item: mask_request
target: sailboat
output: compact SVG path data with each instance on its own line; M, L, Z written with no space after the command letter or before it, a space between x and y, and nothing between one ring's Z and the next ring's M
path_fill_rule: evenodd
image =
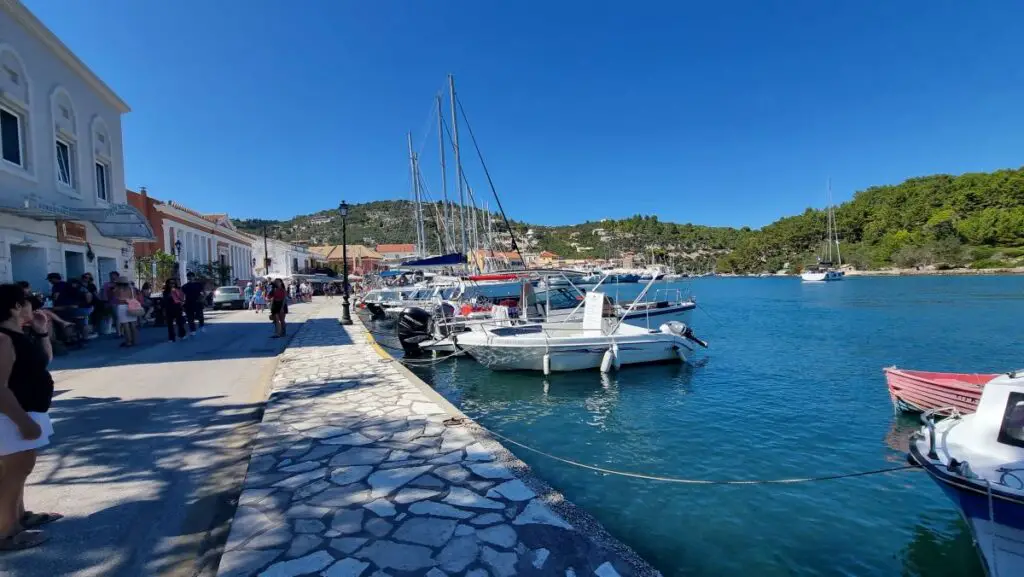
M834 206L832 200L831 182L829 179L827 198L828 208L827 206L826 233L822 254L818 258L817 264L810 266L802 273L801 278L803 282L817 282L838 281L843 279L844 274L841 269L842 263L835 217ZM833 242L837 263L833 267Z

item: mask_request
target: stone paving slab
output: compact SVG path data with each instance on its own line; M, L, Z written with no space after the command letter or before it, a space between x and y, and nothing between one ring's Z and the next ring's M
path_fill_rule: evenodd
M281 357L219 571L218 577L294 577L306 575L337 577L430 576L508 577L514 575L602 576L658 574L629 549L610 537L592 518L576 509L531 474L527 467L396 362L377 353L361 324L342 328L333 317L309 319Z

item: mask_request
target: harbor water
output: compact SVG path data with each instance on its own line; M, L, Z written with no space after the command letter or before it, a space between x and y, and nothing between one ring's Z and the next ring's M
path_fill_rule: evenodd
M700 304L690 320L696 334L711 345L694 367L671 364L624 368L605 377L596 371L551 375L492 372L464 357L412 370L480 424L525 444L567 459L607 468L662 476L698 479L772 479L828 475L904 465L908 435L918 426L915 418L894 416L881 369L887 366L958 372L1001 372L1024 367L1020 336L1024 321L1024 277L911 277L907 278L850 278L838 283L807 284L791 278L700 279L678 285L691 290ZM762 577L804 575L983 577L983 571L957 510L920 470L802 484L722 486L676 484L596 473L510 446L537 473L667 575L706 576L756 574ZM640 285L624 285L607 290L625 299L640 291Z

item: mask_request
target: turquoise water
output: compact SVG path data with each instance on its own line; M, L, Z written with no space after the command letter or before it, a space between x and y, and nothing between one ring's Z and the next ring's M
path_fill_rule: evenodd
M917 421L894 417L881 369L890 365L943 371L996 372L1024 367L1020 346L1024 315L1024 277L920 277L916 278L850 278L838 283L807 285L793 279L699 279L688 285L701 304L690 324L712 346L696 366L664 365L625 368L605 379L597 372L556 374L546 379L538 373L495 373L463 358L417 370L418 374L471 417L502 434L566 458L615 469L700 479L763 479L827 475L903 464L907 438ZM983 577L966 529L952 505L923 473L916 471L799 485L727 486L686 486L596 474L509 447L541 476L667 575L706 576L753 574L761 576L806 575ZM622 287L622 297L640 287Z

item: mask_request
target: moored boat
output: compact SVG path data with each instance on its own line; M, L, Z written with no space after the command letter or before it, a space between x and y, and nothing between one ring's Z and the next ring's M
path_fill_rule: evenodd
M969 414L975 411L986 383L999 376L999 374L948 373L911 370L890 367L883 369L894 409L898 411L919 412L946 407L954 407L962 414Z
M954 409L929 410L922 416L925 426L912 436L908 458L911 464L922 467L957 507L972 533L974 541L990 577L1018 577L1024 574L1024 370L997 376L987 383L975 413L964 416ZM952 412L951 416L939 421L935 417Z
M546 374L556 371L573 371L599 368L604 372L622 365L668 361L675 360L687 362L695 345L706 346L685 324L677 322L665 323L657 331L640 328L624 323L616 314L603 293L591 292L586 295L582 322L546 322L521 325L487 327L454 336L456 345L491 370L529 370L542 371Z

